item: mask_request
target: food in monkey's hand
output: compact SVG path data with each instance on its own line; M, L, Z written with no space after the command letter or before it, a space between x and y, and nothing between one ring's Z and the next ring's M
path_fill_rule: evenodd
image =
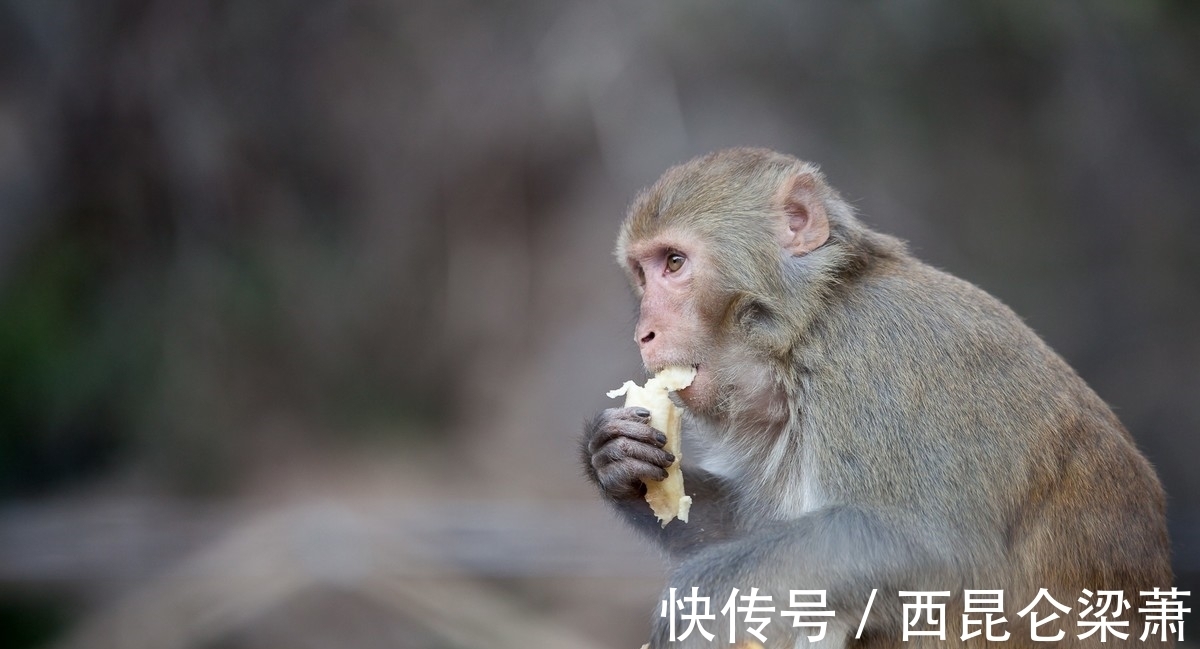
M682 458L681 447L681 409L669 400L669 392L683 389L691 385L696 373L696 369L689 367L669 367L662 370L640 387L632 381L625 382L623 386L606 394L612 399L625 394L625 407L645 407L651 412L649 425L663 433L668 439L663 449L674 455L676 459L667 469L667 476L664 480L646 482L647 487L646 500L663 527L676 517L686 524L692 501L691 497L684 494L683 478L680 463Z

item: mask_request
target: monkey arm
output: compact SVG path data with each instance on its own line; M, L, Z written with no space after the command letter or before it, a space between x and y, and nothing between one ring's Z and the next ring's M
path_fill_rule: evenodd
M698 467L688 466L683 467L685 492L692 497L694 502L688 524L675 520L662 527L645 499L646 481L661 480L666 474L666 469L676 458L662 449L666 437L648 425L648 412L641 408L612 408L601 412L585 426L580 446L582 464L587 475L605 497L631 525L660 544L672 557L684 557L703 545L727 539L734 534L736 522L733 515L740 509L732 501L732 490L718 477Z
M768 522L743 530L741 537L707 545L678 564L668 579L667 588L675 588L679 597L697 587L699 596L710 598L714 611L727 601L734 589L745 595L753 588L772 597L775 606L786 609L790 590L826 590L828 609L836 611L837 633L854 633L873 589L878 589L865 630L868 635L898 629L902 623L902 606L896 594L900 590L946 590L962 592L962 573L943 549L955 545L926 523L904 522L903 514L888 515L853 506L831 506L788 521ZM775 615L765 633L774 646L793 646L803 630L792 628L787 617ZM718 646L700 637L676 644L667 643L669 619L655 617L651 647L685 648ZM717 642L726 642L727 625L717 625Z
M683 471L685 478L685 492L693 498L689 522L675 520L662 527L651 509L643 498L625 499L609 499L613 505L629 523L642 534L650 537L662 546L673 559L681 559L693 554L701 548L713 543L724 541L734 536L737 524L733 514L738 508L732 504L731 490L726 488L721 478L695 466L684 466Z

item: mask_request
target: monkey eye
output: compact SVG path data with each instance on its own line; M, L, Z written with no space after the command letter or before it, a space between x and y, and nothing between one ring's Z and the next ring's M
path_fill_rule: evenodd
M673 273L678 271L684 264L686 258L681 254L677 252L669 252L666 257L666 266L668 271Z
M643 268L640 264L636 264L635 269L637 278L637 282L639 286L645 286L645 273Z

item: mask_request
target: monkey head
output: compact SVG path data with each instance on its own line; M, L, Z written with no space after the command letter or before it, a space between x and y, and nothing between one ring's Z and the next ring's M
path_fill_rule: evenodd
M736 149L698 158L668 170L655 184L640 193L631 206L619 234L615 255L629 276L639 307L635 337L646 369L652 373L671 365L694 366L698 373L691 387L677 393L689 410L702 415L721 415L737 392L737 403L753 403L754 393L770 390L772 364L784 362L803 328L804 301L820 299L821 272L846 256L835 251L837 231L832 241L828 199L832 194L815 166L775 152L756 149ZM825 246L831 248L823 260L805 261Z

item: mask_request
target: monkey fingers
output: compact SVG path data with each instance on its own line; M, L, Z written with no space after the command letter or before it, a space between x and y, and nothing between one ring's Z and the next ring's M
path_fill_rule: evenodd
M597 475L601 488L612 498L639 498L643 496L646 488L645 483L649 480L664 480L667 475L667 469L645 461L628 458L608 464L598 470Z
M608 465L628 460L639 461L653 465L664 470L674 462L675 457L668 452L645 443L626 437L618 437L603 446L594 454L593 459L594 466L601 468ZM666 475L654 479L660 480Z
M648 426L649 412L644 408L614 408L603 412L589 443L589 451L594 453L602 447L618 437L626 437L661 449L667 441L666 435Z

